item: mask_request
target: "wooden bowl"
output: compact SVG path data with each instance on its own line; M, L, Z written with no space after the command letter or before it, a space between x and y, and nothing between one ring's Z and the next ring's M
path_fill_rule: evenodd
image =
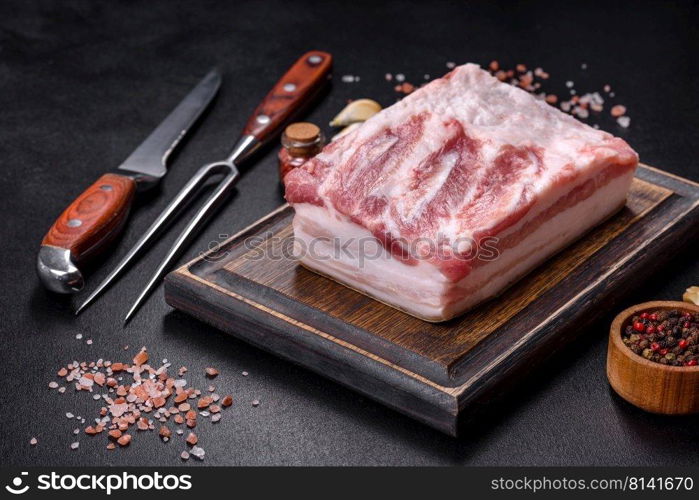
M676 309L685 312L699 312L699 306L690 303L670 301L654 301L636 305L621 312L613 321L610 330L607 364L607 374L609 382L617 394L633 405L653 413L672 415L699 413L699 366L669 366L648 360L630 350L622 341L622 333L631 320L633 316L645 312Z

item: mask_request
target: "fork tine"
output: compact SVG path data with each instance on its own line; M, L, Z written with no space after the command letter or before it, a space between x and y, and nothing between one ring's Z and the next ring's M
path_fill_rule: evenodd
M219 164L215 163L201 167L189 181L185 185L160 215L156 219L136 243L109 274L74 312L76 316L85 309L111 285L128 267L133 261L173 218L192 198L190 195L209 177L212 166Z
M228 164L211 164L210 166L225 166L230 171L220 182L216 189L197 212L177 238L163 260L159 265L150 279L128 312L124 320L124 327L130 321L165 275L174 261L178 258L185 247L193 238L206 221L215 211L224 200L228 193L238 180L239 174L237 169L232 163ZM212 175L218 173L220 169L213 169L208 174Z

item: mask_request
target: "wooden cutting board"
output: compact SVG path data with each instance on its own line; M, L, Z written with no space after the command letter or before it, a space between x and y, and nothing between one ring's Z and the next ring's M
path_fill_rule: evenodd
M585 326L614 307L625 292L645 280L685 243L699 232L699 184L647 166L640 166L623 210L519 281L499 297L454 320L436 324L421 321L301 267L288 253L293 208L284 205L214 249L170 274L165 281L166 302L226 332L352 388L391 407L451 435L457 435L459 416L493 396L494 390L508 386L565 343L585 332Z

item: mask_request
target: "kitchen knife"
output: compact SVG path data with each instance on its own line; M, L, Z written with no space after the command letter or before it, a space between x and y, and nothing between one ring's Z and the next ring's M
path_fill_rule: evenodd
M120 233L124 226L135 194L154 187L167 172L167 158L216 95L221 83L221 76L218 70L211 70L135 151L115 170L102 176L71 203L54 223L43 239L37 260L37 271L43 285L51 291L61 293L75 293L84 286L84 278L79 266L105 249L110 241Z

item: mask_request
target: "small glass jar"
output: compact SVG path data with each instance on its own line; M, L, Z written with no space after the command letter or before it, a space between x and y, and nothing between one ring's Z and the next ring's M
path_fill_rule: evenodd
M282 147L278 153L280 178L281 179L292 170L301 166L307 161L319 153L325 144L325 139L319 127L314 124L305 122L300 122L289 125L283 133L281 139Z

